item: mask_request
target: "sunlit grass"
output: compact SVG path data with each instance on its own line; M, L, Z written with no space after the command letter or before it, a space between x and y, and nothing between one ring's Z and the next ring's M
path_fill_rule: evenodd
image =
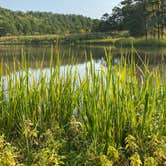
M81 78L76 68L73 72L72 67L67 68L64 74L60 73L60 63L59 56L57 56L57 64L53 66L53 60L50 61L50 73L49 78L41 69L39 79L35 79L35 75L29 73L27 62L24 60L20 66L20 70L24 71L23 74L13 71L12 76L6 68L6 85L4 86L3 68L1 69L0 98L0 128L1 134L4 134L6 138L20 148L21 153L24 157L19 160L28 165L40 161L32 156L37 153L38 158L46 164L52 162L58 165L62 164L61 160L70 166L74 162L91 164L101 162L106 162L114 164L123 162L140 163L144 162L144 158L151 161L148 157L152 157L155 162L163 164L165 159L164 145L160 145L162 141L165 141L166 127L166 83L161 82L159 72L156 70L150 73L148 66L144 65L144 70L140 69L136 64L134 60L134 54L131 55L131 59L129 60L122 56L119 64L115 66L112 65L111 55L106 54L106 66L102 69L96 72L92 57L89 65L87 65L85 75ZM42 134L49 130L55 135L50 142ZM158 146L152 152L147 148L150 148L149 141ZM48 155L53 155L55 160L49 160ZM48 142L48 144L41 145L45 138ZM64 141L65 147L58 144ZM43 153L48 161L41 157ZM77 160L73 162L73 158L77 156ZM55 146L57 150L56 152L52 151ZM138 76L138 71L143 74ZM61 158L57 155L66 156ZM47 149L49 153L44 153ZM15 61L14 66L18 65ZM156 139L157 143L152 139Z

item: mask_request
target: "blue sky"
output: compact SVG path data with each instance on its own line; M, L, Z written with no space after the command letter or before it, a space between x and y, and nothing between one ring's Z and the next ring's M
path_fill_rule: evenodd
M55 13L74 14L79 14L90 17L95 18L100 18L105 12L111 13L112 8L117 5L118 5L121 0L0 0L0 6L6 8L14 10L29 11L29 10L38 11L50 11Z

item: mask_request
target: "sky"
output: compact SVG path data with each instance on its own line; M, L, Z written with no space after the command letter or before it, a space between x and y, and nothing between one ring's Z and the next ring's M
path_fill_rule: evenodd
M121 0L0 0L0 6L4 8L10 9L15 11L19 10L20 11L44 11L56 13L71 14L77 14L87 16L93 18L101 18L101 16L105 13L111 13L113 7L117 6Z

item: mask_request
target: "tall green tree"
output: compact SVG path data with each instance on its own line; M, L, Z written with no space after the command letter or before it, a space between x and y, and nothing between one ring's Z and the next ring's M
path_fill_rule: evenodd
M96 25L98 25L99 20L95 20L90 18L79 15L72 15L56 14L49 12L36 12L30 11L25 13L23 12L13 12L13 11L2 8L0 8L0 26L3 31L1 29L1 33L0 35L18 35L49 34L61 34L72 33L89 32L93 31L96 29Z
M128 30L131 36L146 36L146 40L149 37L157 38L159 39L164 37L164 34L166 26L166 0L122 0L118 7L116 7L112 10L112 14L103 15L102 19L103 18L101 23L99 27L100 31L111 31L124 30Z

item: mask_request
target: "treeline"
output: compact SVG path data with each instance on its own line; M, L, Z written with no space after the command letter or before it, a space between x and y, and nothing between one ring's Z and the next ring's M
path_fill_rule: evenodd
M97 30L106 32L107 31L118 31L125 30L129 31L129 32L131 36L146 36L146 38L150 37L157 38L159 39L164 37L164 33L166 26L166 0L123 0L118 6L114 7L111 14L106 13L102 16L102 20L99 25Z
M2 8L0 8L0 36L11 35L31 35L52 34L57 34L72 33L89 32L93 31L98 24L99 20L95 20L79 15L72 15L54 14L50 12L34 12L30 11L25 13L20 11L16 12Z
M127 31L130 35L135 37L146 36L146 38L162 39L166 34L166 0L122 0L118 6L114 7L111 14L106 13L102 16L101 20L93 19L79 15L72 15L56 14L49 12L34 12L30 11L25 13L26 12L17 11L17 12L1 8L0 9L0 36L13 35L31 35L60 34L64 34L90 32L112 32Z

